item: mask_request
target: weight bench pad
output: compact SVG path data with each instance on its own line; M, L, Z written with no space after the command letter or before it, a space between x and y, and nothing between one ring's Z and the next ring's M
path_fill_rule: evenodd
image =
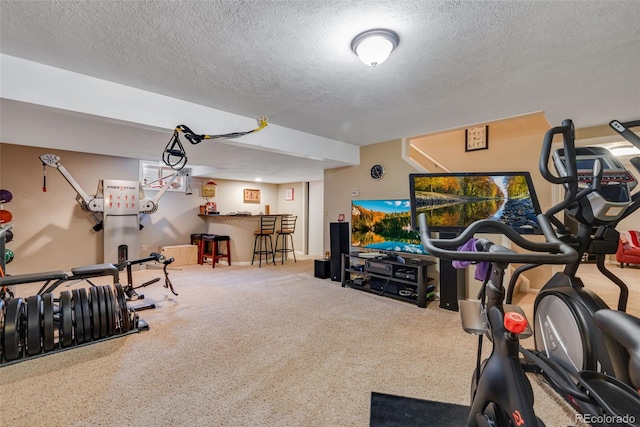
M10 286L14 285L38 282L53 280L64 280L68 277L66 272L62 271L50 271L52 272L35 273L16 275L0 277L0 286Z
M113 276L117 281L119 274L118 268L114 264L108 263L92 265L87 266L72 268L71 272L75 278L81 279L93 277L106 276Z

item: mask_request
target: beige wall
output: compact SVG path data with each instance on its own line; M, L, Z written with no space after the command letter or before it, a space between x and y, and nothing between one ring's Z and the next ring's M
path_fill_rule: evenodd
M82 211L75 199L77 194L57 170L46 167L47 191L43 192L43 168L38 156L45 154L60 155L60 161L87 194L95 194L100 179L117 179L139 181L139 160L133 159L21 146L4 143L0 145L0 186L13 192L14 200L3 207L13 213L14 240L6 246L15 252L15 260L6 267L9 275L54 270L69 270L74 267L103 262L103 234L92 230L93 223L88 213ZM206 232L208 228L207 221L197 216L199 205L206 203L200 196L204 178L192 178L193 195L169 191L160 199L158 212L144 216L141 222L145 227L140 232L140 244L147 246L147 252L138 254L143 257L152 251L157 251L159 246L189 243L190 234ZM215 201L221 213L244 210L257 214L263 212L266 204L270 205L272 213L288 213L303 216L305 203L304 183L273 184L213 179L217 184ZM261 204L245 204L242 197L244 187L261 189ZM293 238L297 253L302 251L305 225L299 222ZM294 201L284 201L284 188L294 188ZM233 250L251 251L248 245L231 243ZM234 259L246 258L246 254L231 251ZM155 191L146 191L146 197L154 197ZM130 253L129 258L134 259L139 255Z
M330 169L325 171L324 178L324 201L325 211L323 228L324 232L324 245L325 251L330 251L329 228L329 222L336 222L339 214L344 213L346 221L350 221L351 200L356 199L362 200L396 198L409 198L409 185L408 174L420 172L402 159L402 140L396 140L362 147L361 148L360 166ZM375 181L369 175L371 166L378 163L385 167L385 175L381 180ZM351 196L354 191L359 192L359 196Z

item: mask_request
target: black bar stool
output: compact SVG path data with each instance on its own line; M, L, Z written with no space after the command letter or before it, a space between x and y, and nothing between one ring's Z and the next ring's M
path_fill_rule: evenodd
M269 263L271 259L275 265L272 237L275 231L276 220L276 216L261 216L260 221L260 229L255 231L254 250L251 264L253 265L256 254L259 258L259 268L261 265L263 255L267 264Z
M291 252L294 258L294 262L298 263L295 254L293 240L293 234L295 231L297 216L281 216L280 228L277 232L274 254L274 265L277 252L281 254L282 259L281 263L284 264L284 261L287 257L287 253ZM281 246L279 249L278 244L281 240ZM290 247L287 245L290 241Z

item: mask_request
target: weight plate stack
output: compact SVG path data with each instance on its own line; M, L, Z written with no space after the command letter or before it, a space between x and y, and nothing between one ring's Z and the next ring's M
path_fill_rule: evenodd
M53 293L46 293L42 295L43 315L43 348L46 353L52 351L56 348L55 337L54 302Z
M28 356L34 356L40 353L42 349L42 301L40 295L35 295L27 298L27 304L26 302L27 310L26 315L27 319L26 334L25 340L26 344L26 352Z

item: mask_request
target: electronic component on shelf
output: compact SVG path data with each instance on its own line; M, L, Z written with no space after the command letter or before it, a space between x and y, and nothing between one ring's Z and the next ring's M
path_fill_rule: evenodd
M417 276L415 268L397 268L394 272L394 277L400 278L413 281L417 280Z
M388 264L383 262L379 262L367 260L364 265L365 272L384 275L392 275L392 268L391 264Z

